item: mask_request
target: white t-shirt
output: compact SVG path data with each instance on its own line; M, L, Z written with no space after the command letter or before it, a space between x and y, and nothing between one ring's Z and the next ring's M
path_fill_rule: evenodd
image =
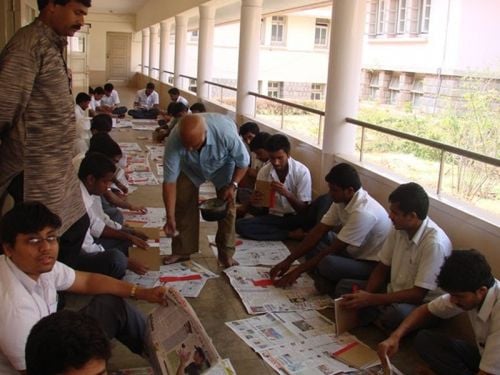
M179 95L178 99L176 101L177 103L180 102L184 104L185 106L189 108L189 103L187 99Z
M436 278L439 273L445 258L451 254L452 248L451 242L442 229L429 218L427 217L422 223L415 235L410 240L406 231L392 229L387 238L379 254L379 258L382 263L391 267L391 273L390 282L387 288L388 292L395 292L410 289L415 286L424 288L430 291L434 291L437 287ZM431 292L426 296L426 301L430 300L440 294L439 290L433 293Z
M57 291L69 289L75 281L75 271L62 263L56 262L52 271L42 274L36 282L23 272L4 255L0 255L0 337L0 374L19 374L15 369L19 371L26 369L25 358L25 345L31 328L42 318L57 311Z
M388 217L386 210L361 187L353 196L347 205L340 203L333 203L321 220L321 223L331 227L342 226L336 237L341 241L348 244L346 250L353 258L374 261L378 259L377 256L391 228L391 223Z
M489 289L480 309L474 309L467 311L475 336L476 343L481 354L481 359L479 367L482 371L492 374L500 374L500 358L498 354L500 353L500 282L496 280L495 285ZM428 305L428 308L431 313L436 316L443 319L447 319L457 315L463 312L461 308L451 303L449 293L432 300Z
M104 105L112 107L120 104L120 100L117 91L114 89L113 89L109 97L106 94L102 96L101 100L101 104Z
M285 187L299 200L303 202L311 202L311 177L310 172L306 166L290 157L288 159L288 173L284 182ZM274 193L274 207L269 209L269 213L280 216L287 214L294 214L295 212L294 208L292 207L287 198L277 193ZM274 168L270 162L261 168L258 173L256 179L262 181L279 181L279 178Z
M134 103L139 103L139 107L147 109L150 109L154 107L154 105L159 105L159 96L157 92L153 91L150 95L146 95L146 89L141 89L143 90L138 90L135 98Z
M101 106L101 100L96 100L92 95L91 100L89 106L89 108L93 110L94 111L96 111L96 108L100 106Z

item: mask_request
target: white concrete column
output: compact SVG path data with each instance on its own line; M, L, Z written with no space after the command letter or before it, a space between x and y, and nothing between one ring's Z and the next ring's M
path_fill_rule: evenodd
M159 67L160 69L159 80L163 82L167 82L167 74L163 72L168 69L168 63L167 65L168 57L168 53L169 43L170 37L171 21L164 20L160 22L160 60Z
M213 53L214 23L215 23L215 10L214 6L202 5L199 8L199 26L198 49L197 81L197 95L201 98L208 99L208 91L209 85L204 82L212 79Z
M255 105L255 97L248 95L249 91L257 92L258 88L259 57L260 47L260 36L261 24L262 4L263 0L242 0L240 20L241 20L240 27L239 56L238 65L236 119L237 123L241 124L243 120L243 116L253 116Z
M335 0L333 3L331 40L329 54L327 89L325 107L325 125L323 141L323 154L352 154L354 150L356 129L354 125L345 123L345 117L355 117L358 110L358 100L360 92L360 86L362 47L365 23L365 12L366 0Z
M149 27L150 31L150 49L149 54L150 58L149 59L149 75L151 78L155 78L159 77L158 72L155 68L158 69L159 67L159 47L160 49L159 40L159 25L153 25Z
M142 30L142 58L141 62L142 66L142 74L147 75L148 75L150 69L145 67L149 65L149 50L150 46L149 39L149 28L146 28Z
M179 75L185 73L185 58L187 38L187 16L175 16L175 49L174 72L174 84L176 88L182 88L182 77Z

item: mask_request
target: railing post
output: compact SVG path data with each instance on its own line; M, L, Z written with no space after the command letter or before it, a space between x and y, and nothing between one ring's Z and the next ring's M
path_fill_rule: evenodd
M254 104L254 113L253 117L256 118L257 116L257 103L258 99L259 98L255 97Z
M366 128L364 127L363 126L361 132L360 149L360 162L363 162L364 147L365 133Z
M442 189L442 183L444 171L444 157L445 151L443 150L441 150L440 164L439 169L439 174L438 178L437 189L436 194L439 195Z
M220 87L220 102L223 103L224 103L223 100L223 89L224 88Z
M281 104L281 128L283 131L284 127L284 104Z
M317 144L320 145L321 145L322 139L323 127L322 125L323 121L323 116L319 115L319 122L318 135Z

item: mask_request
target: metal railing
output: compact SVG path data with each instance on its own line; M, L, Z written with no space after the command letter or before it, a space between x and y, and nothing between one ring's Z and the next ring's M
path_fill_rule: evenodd
M208 99L213 99L211 95L211 86L218 87L220 88L220 95L219 102L223 104L225 104L223 99L224 97L224 90L228 90L234 93L238 92L237 91L237 88L226 85L211 81L205 81L205 83L209 85L208 88Z
M484 155L436 141L395 130L373 124L352 118L346 118L346 122L361 127L360 154L359 160L363 162L364 149L366 134L366 129L370 129L375 131L393 136L398 138L407 140L430 147L440 150L440 159L438 180L436 192L440 195L442 188L445 160L445 154L448 153L464 157L496 167L500 167L500 159Z
M179 75L183 80L183 82L182 81L181 87L184 88L187 86L188 91L195 93L196 93L196 86L197 78L195 77L190 76L182 74L179 74ZM188 84L186 86L184 83L185 82L184 80L188 80ZM194 85L191 84L194 82Z

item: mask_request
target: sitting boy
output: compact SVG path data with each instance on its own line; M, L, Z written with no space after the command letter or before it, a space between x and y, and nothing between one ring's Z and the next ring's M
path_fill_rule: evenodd
M101 108L110 113L114 115L122 116L127 112L127 108L124 106L120 106L120 100L117 92L114 88L113 84L107 82L104 86L104 94L101 99Z

